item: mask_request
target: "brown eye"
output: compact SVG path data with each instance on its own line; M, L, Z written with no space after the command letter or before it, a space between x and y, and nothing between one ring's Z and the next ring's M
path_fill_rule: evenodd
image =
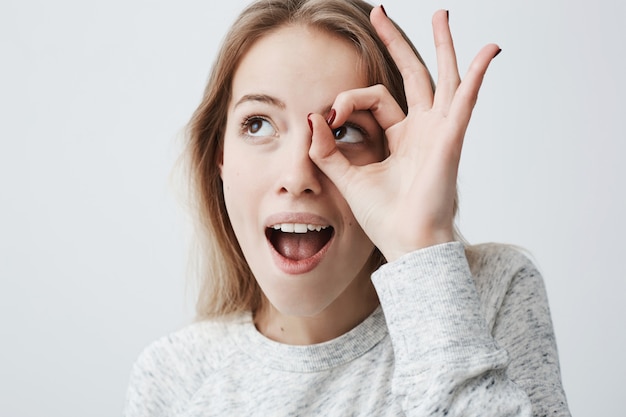
M334 134L335 140L341 140L345 135L347 131L347 128L344 126L342 126L334 130Z
M263 118L259 117L251 117L244 122L244 133L249 136L259 137L268 136L274 136L276 133L275 129L269 121Z
M253 134L257 133L261 130L263 123L263 121L259 119L252 121L249 125L249 133Z
M364 134L362 130L356 127L346 125L340 127L333 130L334 137L337 142L346 143L360 143L364 141Z

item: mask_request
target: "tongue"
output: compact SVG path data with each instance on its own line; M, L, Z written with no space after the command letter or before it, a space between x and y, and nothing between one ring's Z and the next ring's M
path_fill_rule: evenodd
M273 233L272 239L272 243L278 252L283 256L289 259L296 260L300 260L309 258L316 254L327 243L330 238L330 232L325 230L318 232L296 233L285 233L277 231Z

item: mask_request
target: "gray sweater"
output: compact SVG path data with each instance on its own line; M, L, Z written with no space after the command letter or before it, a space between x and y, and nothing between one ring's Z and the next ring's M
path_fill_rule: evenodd
M155 416L529 416L569 416L560 376L557 352L546 295L541 276L531 262L518 251L507 246L490 244L465 248L461 243L450 243L419 250L382 267L371 276L382 304L375 312L348 333L328 342L306 346L285 345L268 339L256 331L250 313L229 320L198 322L153 343L140 355L132 371L125 412L126 417Z

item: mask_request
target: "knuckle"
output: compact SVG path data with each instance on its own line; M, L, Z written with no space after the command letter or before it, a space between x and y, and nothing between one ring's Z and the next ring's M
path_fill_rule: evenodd
M387 87L382 84L377 84L370 87L374 93L378 95L382 95L388 93L388 91Z

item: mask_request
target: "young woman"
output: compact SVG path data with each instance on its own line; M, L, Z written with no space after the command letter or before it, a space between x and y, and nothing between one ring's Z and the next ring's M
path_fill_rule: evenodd
M477 54L462 82L459 77L446 11L436 12L433 21L438 69L437 90L415 49L380 7L373 7L359 0L261 0L248 7L233 25L218 56L202 102L191 121L188 146L206 259L196 323L152 344L142 354L133 368L126 408L126 416L399 416L569 416L561 384L557 354L542 277L528 259L509 247L495 245L467 246L460 242L453 227L456 208L456 179L464 134L487 66L501 49L489 44Z

